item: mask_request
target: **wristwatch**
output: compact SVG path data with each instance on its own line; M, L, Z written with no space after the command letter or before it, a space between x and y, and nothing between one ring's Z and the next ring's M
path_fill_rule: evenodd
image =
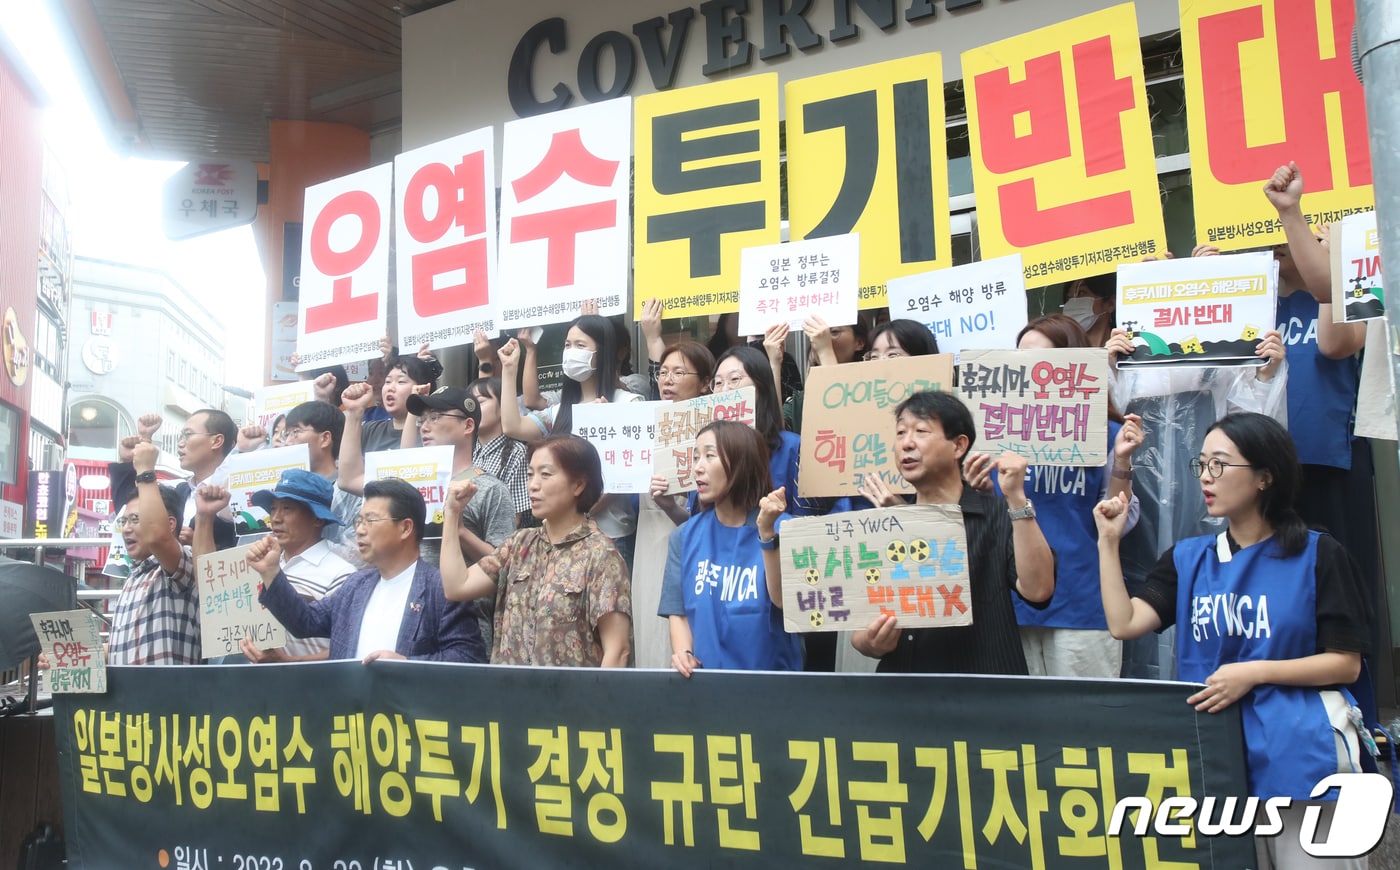
M1009 518L1013 521L1025 519L1033 519L1037 516L1033 503L1028 499L1026 503L1023 507L1016 509L1008 509Z
M139 484L144 483L153 483L157 482L157 476L154 470L138 473L135 477L135 482Z

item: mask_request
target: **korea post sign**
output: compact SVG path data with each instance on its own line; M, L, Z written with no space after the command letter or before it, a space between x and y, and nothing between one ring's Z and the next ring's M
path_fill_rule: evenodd
M1033 288L1109 272L1120 262L1136 261L1166 249L1137 25L1133 4L1123 4L962 53L981 254L987 258L1022 253L1027 287Z
M859 308L885 307L887 280L952 265L941 54L934 52L790 82L784 87L787 116L788 189L791 239L807 239L856 232L861 236Z
M655 295L665 304L667 317L699 315L737 310L741 249L780 242L780 216L778 75L771 73L639 97L635 102L635 183L634 283L637 288L633 315L639 318L645 301Z
M1285 241L1277 213L1260 189L1279 166L1296 161L1306 181L1302 207L1310 223L1316 226L1374 206L1364 93L1351 65L1351 39L1355 14L1352 0L1181 0L1181 40L1197 241L1231 251Z

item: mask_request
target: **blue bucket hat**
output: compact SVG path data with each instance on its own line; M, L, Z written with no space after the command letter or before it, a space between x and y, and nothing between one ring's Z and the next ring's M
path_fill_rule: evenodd
M261 509L270 513L275 499L290 499L306 505L318 519L339 525L344 524L331 510L333 487L331 483L319 475L303 469L289 469L283 473L274 489L255 491L250 498L251 503Z

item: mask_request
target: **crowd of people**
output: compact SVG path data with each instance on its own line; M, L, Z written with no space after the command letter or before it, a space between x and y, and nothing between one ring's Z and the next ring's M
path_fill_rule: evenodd
M138 436L122 442L112 476L122 535L135 567L112 613L112 664L201 663L194 558L235 544L221 466L231 451L308 444L310 470L290 470L253 501L269 513L271 534L254 544L249 561L264 579L261 600L295 638L282 650L261 650L244 640L239 662L401 658L543 666L673 668L689 679L702 669L838 670L848 650L835 633L798 636L784 631L777 545L786 518L903 505L911 501L868 475L859 498L803 499L798 487L803 390L783 325L750 340L734 334L735 317L721 317L710 343L663 341L662 305L654 300L644 306L645 373L630 374L625 330L592 312L573 320L563 344L563 390L540 393L530 329L498 345L479 334L475 349L482 377L467 384L441 384L442 369L424 347L416 356L385 354L378 386L317 379L318 399L293 409L265 432L210 409L191 416L177 443L188 481L170 489L155 482L157 416L141 417ZM1091 678L1152 674L1206 684L1186 700L1207 714L1242 705L1252 793L1304 798L1322 773L1355 769L1366 741L1348 691L1374 641L1378 554L1368 444L1351 433L1365 325L1333 323L1327 246L1301 215L1302 174L1285 165L1264 186L1288 239L1273 250L1280 265L1278 327L1258 338L1259 367L1117 371L1116 357L1132 352L1127 334L1116 326L1112 275L1067 286L1063 312L1032 320L1017 338L1019 349L1107 347L1113 376L1107 464L1053 474L1013 453L981 454L971 414L959 397L932 390L900 402L890 422L897 465L917 504L958 506L965 524L974 624L958 628L910 629L883 615L848 636L849 650L887 672L1035 675ZM668 495L662 478L641 498L604 493L599 452L571 431L572 407L581 402L678 401L747 385L756 389L756 425L717 421L699 432L691 496ZM805 325L813 366L936 354L938 341L921 322L901 319L833 326L811 317ZM454 457L441 540L424 542L425 506L419 491L401 480L366 480L365 452L450 444ZM1225 600L1249 605L1221 617ZM1154 632L1164 641L1124 645Z

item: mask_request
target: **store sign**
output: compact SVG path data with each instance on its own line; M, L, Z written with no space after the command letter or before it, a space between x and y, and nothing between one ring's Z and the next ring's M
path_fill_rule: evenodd
M6 500L0 500L0 539L15 539L21 537L24 531L24 518L25 514L24 505Z
M25 532L25 537L40 539L63 537L65 472L61 471L30 471L28 481Z
M11 382L16 386L22 386L27 380L30 367L30 350L28 344L21 331L18 316L12 306L5 309L3 324L0 328L0 344L3 348L4 368Z
M119 353L116 344L107 338L99 337L94 337L87 340L82 347L81 353L84 365L93 373L99 375L110 374L117 367L119 360Z
M93 336L107 336L111 335L114 317L113 312L97 311L92 311L90 314L90 331Z
M258 194L258 178L256 166L251 162L232 162L215 158L200 158L190 162L170 176L164 183L162 194L162 221L165 234L170 240L180 240L251 223L256 218Z

